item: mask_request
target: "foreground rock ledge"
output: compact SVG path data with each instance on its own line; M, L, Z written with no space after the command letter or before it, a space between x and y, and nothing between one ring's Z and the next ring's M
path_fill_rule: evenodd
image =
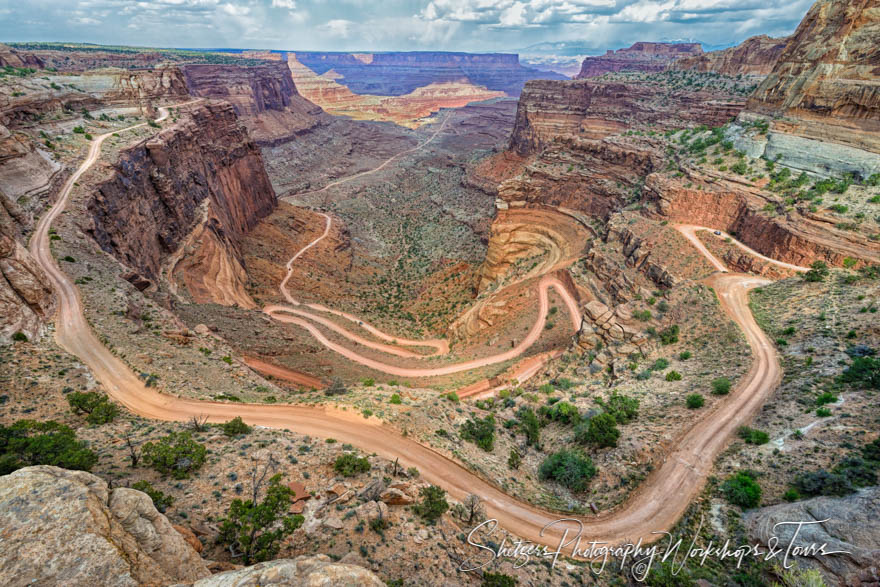
M47 466L34 466L0 477L0 540L3 562L0 566L0 584L9 586L26 585L82 585L127 586L143 584L164 585L181 582L192 582L210 575L205 563L164 516L157 511L146 494L129 488L110 489L105 481L92 474Z
M326 555L302 556L293 559L282 559L261 563L241 569L220 573L194 583L192 587L225 587L270 586L335 587L384 587L385 583L380 580L370 571L355 565L335 563Z

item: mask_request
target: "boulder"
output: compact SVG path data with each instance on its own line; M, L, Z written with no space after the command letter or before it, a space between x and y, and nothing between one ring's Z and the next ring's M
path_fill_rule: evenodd
M773 536L778 537L778 548L788 548L797 529L797 536L793 546L826 545L826 551L843 551L847 554L806 557L796 557L797 564L804 568L818 569L825 575L829 584L858 585L877 581L880 576L880 487L872 487L849 496L840 498L822 497L761 508L745 515L745 522L750 539L766 545ZM803 526L799 528L791 522L804 522Z
M265 562L237 570L222 573L194 582L192 587L241 587L258 585L262 587L279 585L305 587L384 587L384 583L372 572L360 566L348 564L335 563L326 555L302 556L293 559L282 559Z
M414 502L413 498L400 489L394 488L388 488L380 496L381 501L389 505L408 505Z
M145 493L127 488L110 489L105 481L89 473L48 466L37 466L21 469L0 478L0 526L3 537L3 564L0 568L0 585L67 585L135 586L141 584L166 584L195 581L210 574L204 562L190 544L154 506L151 499Z

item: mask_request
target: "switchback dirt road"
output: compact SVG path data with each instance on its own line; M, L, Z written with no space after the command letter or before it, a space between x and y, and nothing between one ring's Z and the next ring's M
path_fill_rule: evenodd
M581 527L584 537L610 543L621 543L644 539L650 542L660 537L653 533L671 528L703 486L714 460L738 427L748 423L780 381L781 371L774 348L748 311L747 290L769 282L763 279L737 274L715 274L707 280L717 293L723 310L741 327L753 352L753 363L748 373L740 379L731 394L711 411L707 411L675 440L665 461L648 476L633 496L618 509L598 516L572 518L545 531L545 527L564 516L524 503L435 451L379 423L348 412L306 406L237 404L183 399L159 393L145 384L118 358L102 345L85 319L77 288L59 268L49 248L48 230L53 220L63 211L74 183L97 159L101 143L110 133L97 137L84 163L66 184L58 200L38 224L30 249L50 278L60 300L56 324L56 338L60 346L83 360L113 399L140 416L167 421L184 421L194 416L206 416L210 422L223 422L240 415L248 424L288 429L312 436L334 438L389 459L398 459L402 465L418 467L424 480L445 488L453 499L460 500L472 492L483 499L489 516L497 519L502 527L515 535L556 549L564 525Z

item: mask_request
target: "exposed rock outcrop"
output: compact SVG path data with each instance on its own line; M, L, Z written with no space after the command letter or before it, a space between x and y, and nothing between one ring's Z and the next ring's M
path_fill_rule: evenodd
M296 87L303 96L329 113L367 120L388 121L412 128L418 127L428 117L443 108L459 108L471 102L482 101L504 96L504 92L488 90L465 81L433 82L426 86L418 88L407 94L399 96L386 96L366 94L357 94L335 80L340 76L331 70L320 76L298 61L291 52L288 62Z
M511 96L518 96L526 81L537 78L550 79L566 79L562 75L521 66L517 54L478 54L443 52L395 52L367 54L308 52L295 52L294 56L301 63L320 76L332 71L336 80L357 94L370 94L386 96L400 96L434 83L467 81L494 91L501 91Z
M0 583L11 586L40 585L102 585L107 586L164 585L181 582L192 582L209 575L209 571L198 554L155 508L148 495L128 488L110 489L105 481L89 473L48 466L34 466L0 477L0 525L3 539L4 563L0 570Z
M43 68L45 64L40 58L32 53L25 51L21 51L10 47L4 44L0 44L0 67L10 67L23 68L27 67L34 68Z
M221 99L230 103L248 128L252 137L260 144L277 144L309 130L326 120L320 107L310 102L298 93L286 61L268 61L254 66L196 64L183 66L187 87L193 96Z
M241 569L220 573L195 582L192 587L242 587L248 585L271 586L334 587L381 587L385 585L374 573L360 566L333 562L326 554L325 555L301 556L294 559L282 559L261 563Z
M673 43L637 42L630 47L614 51L609 49L604 56L591 56L584 59L579 73L574 79L581 79L600 76L605 73L622 71L653 72L663 71L671 63L678 59L690 57L702 54L703 50L699 43Z
M247 307L254 306L244 289L246 273L239 249L239 239L275 208L276 198L266 172L260 151L239 123L231 105L217 102L196 107L176 124L163 130L157 135L123 151L108 178L97 186L86 205L93 224L87 230L103 249L137 272L151 280L157 279L164 260L175 253L170 272L181 277L197 301L213 301L223 304L237 303Z
M747 39L737 46L680 59L673 62L670 67L679 70L692 70L704 72L714 72L732 76L745 75L766 76L772 71L779 57L785 48L788 38L773 38L766 35L758 35Z
M843 498L821 497L762 508L745 514L745 522L750 538L765 545L775 536L778 540L777 548L786 549L790 545L807 549L811 545L825 544L828 552L836 551L848 553L822 556L796 556L793 561L803 568L819 569L825 576L829 583L851 586L876 584L880 578L880 488L873 487ZM796 523L804 523L799 529Z
M787 161L789 152L794 155L805 150L814 151L817 157L839 145L875 154L880 153L880 84L878 80L880 57L880 0L856 0L848 2L820 0L813 5L788 43L772 71L750 98L747 106L748 116L761 115L771 118L771 143L774 133L791 137L787 145L781 145L783 162ZM838 172L848 171L863 175L880 170L880 158L868 157L859 165L847 168L848 160L859 154L848 151L839 154L825 153L827 159L837 159L840 165Z
M527 83L520 98L515 125L511 137L511 147L521 155L536 151L561 137L570 136L586 139L597 139L624 131L636 124L653 125L658 129L673 128L702 124L717 126L730 121L741 111L745 104L744 100L725 94L704 90L669 89L648 81L633 80L628 82L595 80L555 81L536 80Z
M40 336L46 323L54 314L56 299L45 274L27 250L20 242L20 227L27 223L26 215L0 190L0 344L8 343L16 333L22 333L30 339L34 339Z

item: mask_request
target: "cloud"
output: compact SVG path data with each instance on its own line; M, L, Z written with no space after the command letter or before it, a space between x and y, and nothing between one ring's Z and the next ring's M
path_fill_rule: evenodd
M733 43L755 34L782 35L793 31L813 0L380 0L122 0L0 0L0 39L10 41L57 40L173 47L219 47L334 50L425 50L508 51L545 41L574 41L597 49L616 48L636 41L669 38L692 38L716 44Z

